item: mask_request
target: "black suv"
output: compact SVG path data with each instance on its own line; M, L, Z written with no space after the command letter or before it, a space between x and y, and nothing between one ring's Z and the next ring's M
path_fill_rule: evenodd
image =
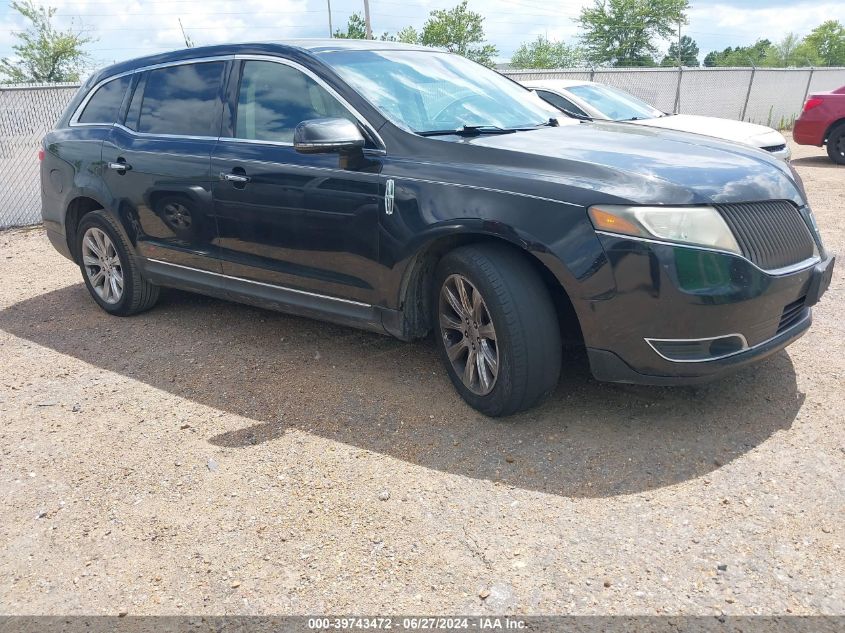
M43 218L54 247L78 264L93 299L107 312L125 317L154 305L161 286L176 287L351 325L411 340L433 331L451 380L468 403L488 415L502 415L530 407L556 386L561 368L562 337L583 339L594 376L600 380L654 384L687 383L707 379L767 356L798 338L810 326L810 308L829 285L834 259L825 252L799 178L788 165L756 149L698 136L609 122L559 120L538 97L503 76L456 55L402 44L329 40L196 48L123 62L100 71L86 82L44 144L42 168Z

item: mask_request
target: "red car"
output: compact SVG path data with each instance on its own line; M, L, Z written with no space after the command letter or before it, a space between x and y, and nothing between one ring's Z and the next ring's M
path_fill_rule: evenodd
M799 144L821 146L826 144L828 154L833 161L839 164L845 164L845 86L830 92L814 93L810 95L804 105L802 113L795 123L793 134L794 141Z

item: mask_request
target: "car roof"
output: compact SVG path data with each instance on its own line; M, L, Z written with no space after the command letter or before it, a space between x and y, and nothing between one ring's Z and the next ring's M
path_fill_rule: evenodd
M91 80L97 81L115 74L131 71L138 68L193 59L240 54L288 54L297 52L307 54L343 50L417 50L435 52L443 52L435 48L389 41L324 38L325 39L295 39L279 41L225 44L181 49L129 59L104 68L92 75Z
M563 90L574 86L595 84L596 83L587 80L567 79L541 79L537 80L528 80L520 81L521 84L530 88L544 88L552 90L558 89Z

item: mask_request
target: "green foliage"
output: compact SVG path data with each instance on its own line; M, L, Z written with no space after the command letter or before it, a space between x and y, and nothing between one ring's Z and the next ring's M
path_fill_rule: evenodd
M699 66L699 61L698 56L699 52L699 48L696 42L690 36L682 35L680 43L681 61L681 65L688 67L695 67ZM661 66L669 67L678 65L678 42L673 42L670 46L667 54L661 62Z
M808 47L804 47L801 39L793 33L788 33L781 41L771 45L767 50L762 64L769 67L777 67L781 68L786 67L818 65L819 61L817 53Z
M416 30L413 27L409 26L404 28L394 35L387 33L382 34L379 39L383 41L394 41L409 44L418 44L420 37Z
M396 41L409 44L418 44L420 41L420 36L416 29L410 26L404 28L397 33L395 37Z
M711 67L715 66L732 67L741 67L758 66L762 65L772 45L771 41L767 39L761 39L750 46L740 46L735 48L729 47L720 52L714 51L708 54L704 60L704 66Z
M58 9L51 7L36 6L31 0L21 1L13 0L9 6L29 21L30 25L25 31L14 34L18 42L12 47L14 58L3 58L0 62L0 75L5 75L7 82L17 83L32 82L44 83L59 82L75 82L79 80L88 58L83 46L93 40L82 33L71 30L59 31L52 26L52 19Z
M365 20L361 14L356 12L349 17L346 27L346 31L341 31L340 29L336 29L333 35L334 38L347 39L366 39L366 24Z
M806 54L812 51L818 61L818 65L831 66L845 66L845 27L839 21L829 20L816 27L802 42L799 54Z
M575 67L584 63L584 53L578 47L570 46L562 42L549 41L545 36L538 36L535 40L528 42L523 42L514 54L510 62L512 68L560 68Z
M498 51L494 45L484 43L483 18L480 14L469 10L467 0L463 1L451 10L433 10L425 23L419 38L420 43L427 46L439 47L458 54L488 66L492 66Z
M582 9L578 22L583 31L582 39L589 59L595 63L622 66L654 65L654 56L657 52L656 39L667 38L677 31L678 23L686 24L685 12L689 7L688 0L595 0L593 5Z

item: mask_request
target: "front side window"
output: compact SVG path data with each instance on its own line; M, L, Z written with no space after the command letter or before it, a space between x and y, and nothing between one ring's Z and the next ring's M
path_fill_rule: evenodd
M467 126L493 126L506 129L528 128L546 124L555 111L530 91L489 69L457 55L432 51L402 50L336 50L319 53L320 57L386 117L399 126L415 132L428 132L438 130L454 130Z
M126 75L114 79L102 85L93 95L85 107L78 120L81 123L98 123L111 124L116 121L119 109L127 89L131 83L132 75Z
M626 92L611 86L594 84L585 84L568 87L568 90L577 97L591 106L610 119L617 121L650 119L664 116L664 113Z
M340 117L355 121L351 113L313 79L297 69L280 63L261 61L245 61L243 68L239 90L235 131L235 138L288 143L292 143L295 128L301 122L312 119Z
M222 105L219 95L224 62L206 62L171 66L153 70L147 74L140 105L140 113L137 126L141 133L198 136L218 136Z
M583 110L567 99L555 93L548 91L538 89L536 92L542 99L565 113L573 113L580 116L588 116Z

